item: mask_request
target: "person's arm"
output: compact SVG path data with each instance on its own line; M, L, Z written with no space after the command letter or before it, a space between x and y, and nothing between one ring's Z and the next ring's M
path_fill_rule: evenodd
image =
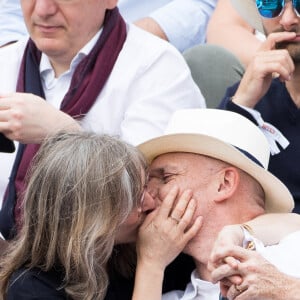
M136 22L137 25L167 40L176 47L179 51L183 51L197 44L202 43L205 41L206 30L208 21L215 7L215 0L174 0L155 11L146 18Z
M168 41L168 38L163 30L160 26L154 19L149 17L145 17L134 22L134 24L143 29L167 41Z
M261 299L268 300L280 300L284 299L295 300L299 299L300 283L300 279L288 275L278 270L273 264L269 262L258 253L254 251L250 251L239 247L235 247L230 249L225 250L223 254L226 257L231 256L238 260L238 263L228 264L223 264L212 271L212 281L215 282L221 281L220 287L223 296L226 296L229 300L233 299L248 300L257 300ZM242 280L236 280L237 276L232 275L239 275ZM288 253L284 253L284 255L289 255Z
M254 237L261 241L265 246L277 244L279 241L287 235L296 231L300 230L300 215L295 213L267 213L259 216L245 223L246 225L245 227L250 229L250 234ZM225 225L219 233L214 245L212 252L210 261L213 262L217 261L220 253L224 247L239 246L243 246L244 236L244 230L242 224Z
M185 191L178 197L178 188L173 188L162 202L161 206L147 216L139 231L137 246L137 266L135 278L135 283L133 295L133 300L141 300L146 298L152 300L161 299L162 291L162 285L165 267L174 260L191 238L193 238L200 228L202 219L198 216L192 226L191 224L196 206L195 200L191 198L192 194L191 191ZM178 202L174 201L178 198ZM176 203L175 207L172 206Z
M261 42L255 35L255 30L245 21L241 17L231 3L231 0L219 0L215 10L210 19L207 29L207 43L222 46L230 51L237 56L244 66L248 65L257 49L260 47Z
M278 244L285 236L300 229L300 215L291 213L283 214L277 214L265 214L243 224L229 225L224 227L219 234L211 254L208 266L211 272L213 282L220 282L222 294L230 299L234 299L239 294L243 295L242 300L251 299L298 299L293 297L293 293L300 288L300 280L287 275L279 271L274 265L267 261L258 253L243 248L245 239L245 228L254 239L255 244L262 252L261 243L255 239L260 239L266 245ZM297 248L291 254L289 261L292 261L293 267L287 262L286 271L298 270L298 267L293 261ZM283 254L290 245L279 244L282 249ZM285 284L291 284L292 292L284 288ZM294 243L293 247L298 247Z
M219 233L211 253L208 265L209 269L216 274L215 270L220 268L223 264L225 259L226 264L231 264L235 265L236 257L230 257L226 251L230 251L233 249L237 249L244 246L245 236L245 230L256 239L260 240L265 246L277 244L282 239L289 234L294 232L300 230L300 215L292 213L281 214L277 213L260 215L244 224L236 224L224 226L222 230ZM231 281L237 284L241 281L241 276L232 276Z
M253 233L256 238L260 240L266 245L272 245L277 243L283 238L287 235L293 232L300 230L300 215L295 213L289 213L283 214L275 213L265 214L258 217L250 221L246 222L253 230Z
M278 32L269 34L265 42L264 41L256 52L253 58L249 64L236 92L232 99L234 103L248 107L253 108L266 93L268 90L274 77L274 74L283 82L291 80L295 67L292 59L286 50L276 49L276 43L290 41L296 37L296 32Z

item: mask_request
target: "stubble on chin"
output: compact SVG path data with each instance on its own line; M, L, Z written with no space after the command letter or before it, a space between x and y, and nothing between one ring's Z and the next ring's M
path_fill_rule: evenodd
M275 48L278 49L286 49L290 55L292 59L295 64L299 64L300 62L300 43L298 42L278 42L280 43L276 43Z
M300 62L300 44L299 42L283 41L275 44L275 49L279 49L278 50L282 49L286 49L290 55L292 59L295 64L299 64ZM282 28L278 28L274 30L273 29L273 33L279 32L283 32L286 31ZM294 32L297 34L299 34L297 28L294 28L289 31Z

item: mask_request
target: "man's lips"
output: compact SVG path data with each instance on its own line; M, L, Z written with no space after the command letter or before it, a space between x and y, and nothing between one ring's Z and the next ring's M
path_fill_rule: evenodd
M39 30L40 31L44 33L51 33L55 32L62 27L58 26L50 25L37 24L35 25Z

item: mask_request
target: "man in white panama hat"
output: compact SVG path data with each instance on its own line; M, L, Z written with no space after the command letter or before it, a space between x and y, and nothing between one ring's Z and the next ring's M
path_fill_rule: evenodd
M196 269L191 276L191 283L187 286L186 291L174 291L164 295L163 300L218 299L220 291L218 284L213 284L210 271L207 266L212 248L220 230L226 225L233 224L242 224L268 212L285 213L291 211L294 205L292 197L288 190L281 181L267 171L269 156L269 145L261 131L250 121L236 113L214 109L189 109L175 112L164 135L145 142L139 146L150 164L149 173L148 192L158 203L171 188L178 187L180 193L187 189L192 190L192 197L196 203L195 221L198 216L203 216L202 227L196 235L184 248L184 252L194 258ZM161 241L161 247L156 242L153 249L145 251L140 250L142 263L137 268L137 278L146 282L150 290L156 291L159 284L159 279L164 270L165 265L158 266L162 260L159 254L170 239L163 228L159 229L159 224L153 224L156 231L152 236L141 233L144 239L151 241L158 235ZM286 272L296 272L300 275L300 267L292 260L287 265L280 258L271 256L276 251L284 251L293 244L295 251L289 258L294 259L300 249L300 232L296 233L287 243L282 243L266 250L256 241L257 250L281 267ZM236 293L240 294L249 288L241 283L237 283L231 287ZM174 223L174 227L182 225L182 215L168 216ZM145 264L146 257L142 253L151 253L152 261ZM254 240L246 230L246 238L248 242ZM170 258L171 253L166 253L168 262ZM152 300L157 299L148 295Z
M258 125L268 138L272 149L272 155L270 159L269 170L276 176L281 179L291 192L295 201L295 207L294 212L300 213L300 169L295 162L299 158L300 146L299 132L300 128L300 116L299 112L300 102L300 92L299 88L300 74L300 1L264 0L232 0L233 4L243 17L254 26L261 24L267 37L249 64L244 75L239 83L228 89L220 107L221 108L237 112L245 116Z

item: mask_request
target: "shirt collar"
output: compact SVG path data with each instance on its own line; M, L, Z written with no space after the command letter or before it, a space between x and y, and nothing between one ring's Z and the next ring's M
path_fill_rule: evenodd
M207 294L216 293L218 296L219 290L219 286L218 284L214 284L210 282L202 280L198 277L196 270L194 270L191 275L191 281L188 285L182 298L187 300L190 299L198 299L199 294L201 295L202 293L202 297L201 300L203 297L203 293L209 293Z
M70 65L70 69L69 70L65 72L74 72L74 71L77 66L82 60L82 59L90 53L92 49L95 45L103 29L101 28L91 40L82 48L79 51L72 60ZM40 68L40 73L42 78L46 77L44 76L49 76L49 73L52 73L54 79L54 72L48 57L46 54L42 53L41 57Z

